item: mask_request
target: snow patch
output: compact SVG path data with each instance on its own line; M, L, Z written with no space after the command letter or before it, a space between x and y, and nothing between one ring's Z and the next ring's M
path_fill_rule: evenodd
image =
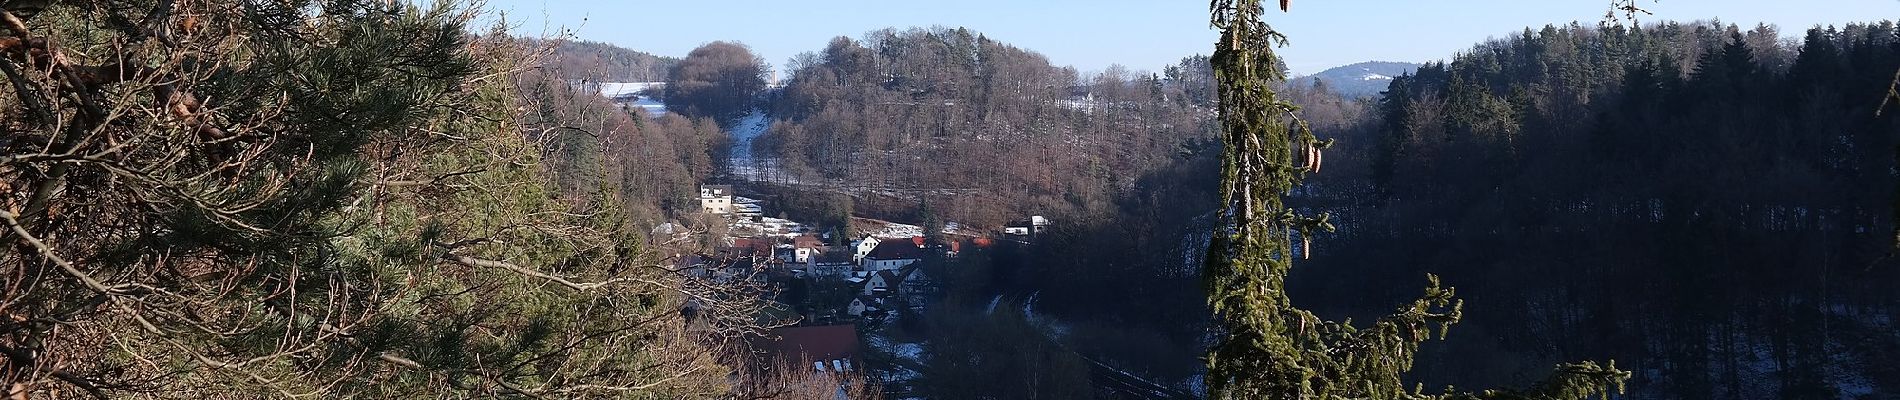
M897 223L885 223L884 226L876 230L867 232L867 234L880 239L903 239L924 236L924 231L921 226Z
M770 121L765 111L755 109L735 122L729 132L733 140L733 146L731 150L731 160L733 165L750 165L752 158L751 145L753 140L764 133L770 127Z
M616 98L634 95L646 90L664 87L664 82L600 82L596 84L598 86L600 95L611 98Z
M668 112L664 104L652 96L641 95L640 93L663 88L665 82L600 82L584 84L594 86L601 96L611 99L617 104L627 107L641 109L648 117L658 117Z

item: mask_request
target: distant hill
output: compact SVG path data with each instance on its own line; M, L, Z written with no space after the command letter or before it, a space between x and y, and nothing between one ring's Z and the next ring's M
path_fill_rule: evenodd
M1315 78L1325 83L1330 90L1351 98L1375 96L1386 89L1393 77L1410 73L1419 68L1421 64L1400 62L1369 61L1332 68L1318 73L1293 79L1292 83L1310 86Z
M554 50L555 59L551 63L560 76L570 79L584 79L607 82L652 82L664 80L669 68L678 62L677 58L658 56L605 43L586 41L561 41Z

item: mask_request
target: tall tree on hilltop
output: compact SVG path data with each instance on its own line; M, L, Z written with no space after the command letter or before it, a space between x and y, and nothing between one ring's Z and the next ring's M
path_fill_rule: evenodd
M716 41L695 49L669 71L664 100L670 110L692 117L711 117L726 123L748 111L753 105L754 97L764 89L765 64L761 58L753 54L749 48L740 43Z
M1431 337L1434 327L1440 336L1463 315L1453 289L1440 286L1437 277L1429 275L1425 295L1363 329L1346 322L1323 321L1307 310L1293 307L1283 287L1294 256L1291 240L1297 237L1304 241L1316 232L1333 229L1326 215L1303 216L1284 206L1280 196L1297 186L1306 174L1320 171L1323 150L1332 142L1319 140L1294 113L1298 108L1276 96L1269 86L1285 78L1271 47L1286 40L1260 19L1265 10L1258 0L1212 0L1212 25L1223 31L1212 58L1218 90L1218 108L1226 146L1223 153L1220 219L1203 274L1209 299L1223 335L1209 353L1207 381L1213 399L1581 399L1618 390L1630 373L1591 362L1559 365L1554 377L1528 391L1447 392L1433 396L1405 388L1400 376L1411 368L1419 343Z

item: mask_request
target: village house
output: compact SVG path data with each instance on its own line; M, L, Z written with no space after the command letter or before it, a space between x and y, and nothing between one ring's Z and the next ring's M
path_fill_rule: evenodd
M924 237L914 237L909 239L888 239L879 241L875 248L863 257L861 264L865 271L878 271L895 270L920 261L924 255Z
M851 254L846 247L830 247L817 253L806 262L807 269L813 274L823 276L844 276L851 272L856 265L851 258Z
M854 250L853 262L859 262L867 255L876 248L881 240L871 235L866 235L864 238L853 242Z
M725 239L725 246L717 250L720 255L735 257L766 257L774 255L774 242L769 238L734 237Z
M753 340L754 347L762 351L766 359L781 365L796 362L809 362L814 372L850 372L861 366L858 354L859 340L855 326L851 324L838 325L774 328L769 336Z
M882 270L873 272L865 272L866 276L862 278L863 285L862 294L868 296L884 296L895 294L904 282L905 275L893 270Z
M816 235L806 234L794 237L791 244L793 248L793 258L789 261L800 263L806 263L823 251L825 247L824 243Z
M874 297L868 296L858 296L847 306L846 313L851 316L863 318L868 314L877 314L882 312L883 305L881 301Z
M701 185L699 199L701 211L710 214L726 215L733 213L733 190L731 185Z

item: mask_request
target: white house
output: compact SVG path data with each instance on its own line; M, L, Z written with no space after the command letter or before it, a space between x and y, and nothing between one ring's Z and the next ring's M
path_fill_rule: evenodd
M881 240L871 235L867 235L862 239L854 242L855 250L853 257L853 262L859 262L876 248Z
M895 270L919 261L923 258L924 253L922 236L910 239L891 239L880 241L874 249L864 256L860 263L866 271L880 271Z
M702 212L710 214L731 214L733 211L733 193L731 185L702 185L700 189L700 194L698 198Z
M870 274L864 281L862 295L866 296L883 295L893 293L899 288L903 281L903 277L891 270L883 270Z
M868 296L860 296L853 299L851 303L847 306L846 313L852 316L861 317L866 313L881 310L882 304L875 298Z
M825 244L815 235L806 234L792 237L793 257L791 261L799 263L810 263L815 258L825 251Z

